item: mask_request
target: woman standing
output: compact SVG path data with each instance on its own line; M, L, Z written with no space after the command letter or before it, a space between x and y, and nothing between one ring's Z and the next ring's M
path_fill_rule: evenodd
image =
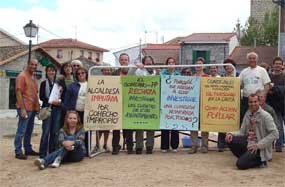
M175 130L161 130L161 150L164 154L165 153L169 150L169 144L171 144L171 149L172 147L173 152L177 152L177 149L179 145L179 131ZM176 65L176 61L173 57L169 57L166 61L166 65L169 65L168 69L161 71L161 75L180 75L180 73L172 66ZM170 142L169 140L170 138Z
M45 169L50 163L52 167L56 168L60 166L61 161L68 162L77 162L83 160L86 151L84 145L85 131L84 131L82 123L80 122L78 113L74 111L68 111L65 117L64 127L60 130L59 134L59 138L60 148L44 157L45 158L39 158L35 160L34 164L40 169Z
M50 107L50 104L48 103L50 94L54 84L56 77L56 73L57 71L55 66L51 64L50 64L45 67L46 76L46 80L42 81L40 85L40 91L39 93L40 99L42 102L42 108L49 107ZM51 134L51 125L53 125L51 122L51 117L50 115L47 119L43 120L42 125L42 133L40 143L39 154L40 158L42 158L46 156L48 152L50 143L52 142L51 139L50 132Z
M76 76L76 81L70 84L68 88L67 89L64 100L64 105L66 110L75 110L78 112L80 119L81 123L83 123L84 119L84 113L85 101L87 94L87 88L88 72L85 68L79 67L76 72L75 78ZM89 138L85 138L85 144L87 152L87 155L89 150L88 145L88 139ZM87 131L86 133L86 137L87 137Z

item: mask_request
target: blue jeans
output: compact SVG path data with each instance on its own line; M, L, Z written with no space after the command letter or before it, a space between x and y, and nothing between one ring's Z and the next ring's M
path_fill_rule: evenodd
M36 112L32 111L33 112L27 112L27 118L22 118L21 115L21 110L19 109L17 109L18 117L19 115L18 125L14 142L15 150L15 154L23 154L22 149L22 141L23 141L25 153L29 153L32 152L31 137L33 131L34 125L34 120Z
M80 147L75 147L75 149L71 151L66 150L64 147L61 147L55 151L49 154L42 159L44 159L44 163L45 167L46 167L52 163L53 163L56 158L60 156L61 157L63 161L68 162L76 162L80 161L84 158L85 154L83 151L83 149L79 146ZM74 136L71 135L66 138L66 140L74 140Z
M58 135L60 128L61 109L61 108L62 107L56 107L52 108L50 120L50 131L49 148L49 153L53 152L54 151L59 147L58 142Z
M45 120L43 120L42 125L42 133L40 143L39 153L41 159L42 158L46 156L48 152L49 139L51 122L51 117L50 117Z
M277 118L279 125L278 124L279 137L276 141L275 145L275 149L278 150L282 150L282 148L284 140L284 136L283 123L283 119L281 114L279 113L277 113Z

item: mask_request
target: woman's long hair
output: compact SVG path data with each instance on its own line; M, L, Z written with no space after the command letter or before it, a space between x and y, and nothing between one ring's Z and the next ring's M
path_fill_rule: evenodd
M77 116L77 120L76 131L77 131L83 127L83 125L80 121L80 118L78 112L74 111L67 111L65 117L63 128L63 130L67 133L69 133L69 125L67 119L68 121L68 116L71 114L75 114Z

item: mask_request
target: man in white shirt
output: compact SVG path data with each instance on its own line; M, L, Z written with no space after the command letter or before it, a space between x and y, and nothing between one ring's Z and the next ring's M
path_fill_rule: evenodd
M244 69L243 69L239 76L240 78L241 83L241 87L243 90L243 97L241 101L240 114L240 119L244 119L243 118L248 108L248 99L249 95L256 93L257 90L265 90L266 94L268 92L270 84L271 81L267 72L265 69L257 65L258 57L258 56L255 52L251 52L247 54L247 58L249 65L250 66Z

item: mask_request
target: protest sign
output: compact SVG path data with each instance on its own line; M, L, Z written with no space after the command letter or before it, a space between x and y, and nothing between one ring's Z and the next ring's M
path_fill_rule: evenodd
M198 130L199 124L199 105L200 83L200 77L180 76L173 76L165 75L161 77L161 110L160 129L187 130Z
M88 80L88 86L87 97L85 105L84 122L84 126L85 130L115 130L122 129L122 88L121 83L119 78L115 76L90 76Z
M122 76L123 94L123 129L137 129L152 130L159 129L159 95L160 97L159 91L159 87L160 83L159 76Z
M201 80L201 105L200 109L201 115L201 123L200 127L201 131L218 132L224 132L235 131L239 129L240 109L240 79L233 77L202 77Z

